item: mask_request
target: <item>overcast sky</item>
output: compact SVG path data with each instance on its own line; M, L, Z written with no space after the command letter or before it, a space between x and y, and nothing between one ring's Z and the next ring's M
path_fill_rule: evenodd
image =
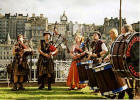
M56 20L59 21L60 17L60 15L62 15L65 9L65 11L69 21L74 21L72 22L78 21L78 23L85 23L90 24L94 23L100 25L98 24L103 24L105 16L106 17L110 18L113 17L118 17L119 15L119 0L0 0L0 8L2 8L2 10L0 12L4 14L5 13L9 13L9 12L13 14L17 12L17 13L21 13L25 14L29 13L30 17L32 13L34 13L38 16L41 12L42 13L47 17L48 17L49 22L55 22ZM128 24L134 23L135 22L140 21L140 0L122 0L122 17L125 17L127 20Z

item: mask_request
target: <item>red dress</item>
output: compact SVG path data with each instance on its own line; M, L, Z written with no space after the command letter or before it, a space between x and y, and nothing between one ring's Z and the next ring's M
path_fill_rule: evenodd
M72 61L69 71L68 77L67 80L67 86L69 86L69 87L74 89L75 87L79 88L83 88L86 86L82 84L79 84L79 76L77 67L77 63L81 61L79 60L75 60L73 61ZM74 52L77 52L77 50L74 50Z

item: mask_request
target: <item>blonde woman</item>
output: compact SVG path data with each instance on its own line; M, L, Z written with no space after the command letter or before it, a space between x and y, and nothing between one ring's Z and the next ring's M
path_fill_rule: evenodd
M83 53L82 47L82 43L84 38L80 35L77 35L75 38L75 42L76 42L72 47L70 53L71 56L73 60L71 64L71 66L69 70L69 72L67 80L67 86L71 87L68 89L71 90L75 89L76 86L78 88L76 89L80 89L86 86L79 85L79 76L77 67L77 63L79 62L81 57L86 54L85 53L84 51Z
M118 37L118 32L116 28L112 28L109 32L112 42Z
M109 32L109 34L111 39L110 48L112 44L118 36L118 32L116 28L112 28ZM104 62L109 62L110 60L110 53L104 60Z

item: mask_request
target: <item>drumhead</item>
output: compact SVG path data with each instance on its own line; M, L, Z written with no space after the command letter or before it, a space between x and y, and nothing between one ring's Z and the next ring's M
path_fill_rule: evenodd
M113 70L118 72L121 77L125 77L139 79L140 76L139 69L140 71L139 66L139 47L140 33L131 33L129 34L125 36L126 35L121 35L116 39L112 45L111 52L111 58L113 66Z
M93 68L93 71L96 72L102 71L105 70L112 68L112 65L109 63L102 63L102 64L98 66Z
M125 57L126 57L124 61L125 61L126 66L129 70L130 72L134 77L139 79L140 77L140 69L139 65L140 67L139 62L139 55L140 41L140 33L134 33L134 34L128 37L126 41L127 43L127 45L125 53Z
M92 64L94 62L91 60L83 62L79 62L78 61L77 66L89 64Z

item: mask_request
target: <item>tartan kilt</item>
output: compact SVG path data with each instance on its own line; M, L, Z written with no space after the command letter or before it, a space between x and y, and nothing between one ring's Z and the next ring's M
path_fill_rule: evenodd
M51 83L55 83L55 77L54 64L53 59L44 59L41 57L39 57L37 65L37 70L38 84L41 84L42 77L46 78L45 79L45 83L48 83L48 78L52 79L51 80Z

